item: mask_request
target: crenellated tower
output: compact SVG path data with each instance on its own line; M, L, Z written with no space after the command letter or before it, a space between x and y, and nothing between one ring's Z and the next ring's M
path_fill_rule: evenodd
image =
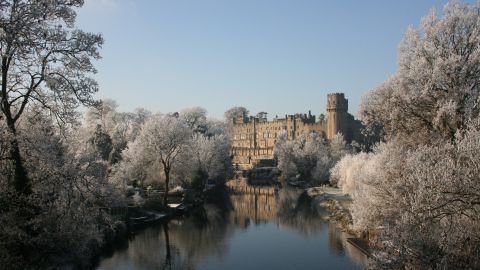
M345 136L347 135L348 123L348 101L345 97L343 93L329 93L327 99L327 123L328 121L327 128L327 139L330 140L334 138L337 133L341 132Z
M305 136L315 133L328 140L332 140L339 132L343 134L346 142L350 142L355 139L362 126L361 123L348 113L348 101L343 93L330 93L327 97L327 117L316 121L316 117L310 112L293 114L282 117L277 116L270 121L260 115L256 117L244 115L233 120L233 129L231 133L232 148L231 151L235 168L241 170L247 170L257 167L268 167L275 166L275 160L274 156L277 140L281 134L287 134L287 140L293 140L298 137Z

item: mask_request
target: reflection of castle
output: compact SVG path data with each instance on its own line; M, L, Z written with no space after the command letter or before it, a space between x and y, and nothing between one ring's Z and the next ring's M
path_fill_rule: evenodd
M362 124L348 113L348 102L343 93L332 93L328 95L327 110L327 118L316 121L316 117L310 113L304 114L286 115L284 119L276 117L271 121L267 121L266 117L247 117L246 115L233 120L233 132L232 145L233 163L241 166L245 168L250 168L263 162L273 160L274 148L279 131L286 131L289 139L293 139L303 134L309 134L313 132L320 134L326 139L331 140L338 133L342 133L347 141L351 141L355 139Z
M277 199L275 195L275 191L273 187L251 187L253 188L241 194L231 195L230 199L235 210L233 213L233 219L234 223L238 224L242 227L247 227L252 220L256 224L269 221L271 222L278 223L277 218Z

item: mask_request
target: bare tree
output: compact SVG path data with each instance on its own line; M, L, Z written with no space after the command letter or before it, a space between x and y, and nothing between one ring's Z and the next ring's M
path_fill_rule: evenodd
M22 0L0 0L0 37L1 81L0 100L1 116L6 121L9 131L13 135L10 144L10 157L14 164L14 171L13 182L17 192L27 194L31 191L26 169L23 164L17 136L18 121L27 107L31 103L37 103L51 110L60 122L65 123L74 118L76 107L80 104L93 105L92 94L98 90L97 84L89 75L96 72L91 60L100 58L98 50L103 42L101 35L84 32L75 28L75 9L83 5L84 0L64 0L44 1Z

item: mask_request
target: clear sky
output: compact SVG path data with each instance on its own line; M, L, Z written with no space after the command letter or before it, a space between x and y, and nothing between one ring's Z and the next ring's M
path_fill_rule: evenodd
M361 96L382 82L396 71L397 47L409 25L418 25L421 19L434 6L440 12L447 1L417 0L383 1L257 0L86 0L86 4L78 13L77 22L80 29L103 34L105 42L101 52L103 58L95 64L98 69L96 77L101 89L96 98L111 98L117 101L120 111L130 111L140 106L155 112L173 112L185 107L198 106L206 108L211 116L222 117L224 111L233 106L244 106L254 114L263 111L269 112L269 118L280 115L311 111L317 115L325 111L326 95L330 92L344 92L349 101L349 111L356 115Z

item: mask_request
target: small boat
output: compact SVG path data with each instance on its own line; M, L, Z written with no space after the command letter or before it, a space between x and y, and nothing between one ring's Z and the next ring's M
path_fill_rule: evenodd
M162 220L163 218L167 217L167 214L163 213L154 212L146 211L145 213L146 215L138 217L130 217L129 220L130 224L134 226L144 225L150 223Z
M303 187L305 185L305 181L290 181L286 183L289 184L287 185L294 187Z
M180 213L184 213L188 211L191 207L191 205L189 204L183 203L179 203L181 204L168 204L168 207L171 208Z

